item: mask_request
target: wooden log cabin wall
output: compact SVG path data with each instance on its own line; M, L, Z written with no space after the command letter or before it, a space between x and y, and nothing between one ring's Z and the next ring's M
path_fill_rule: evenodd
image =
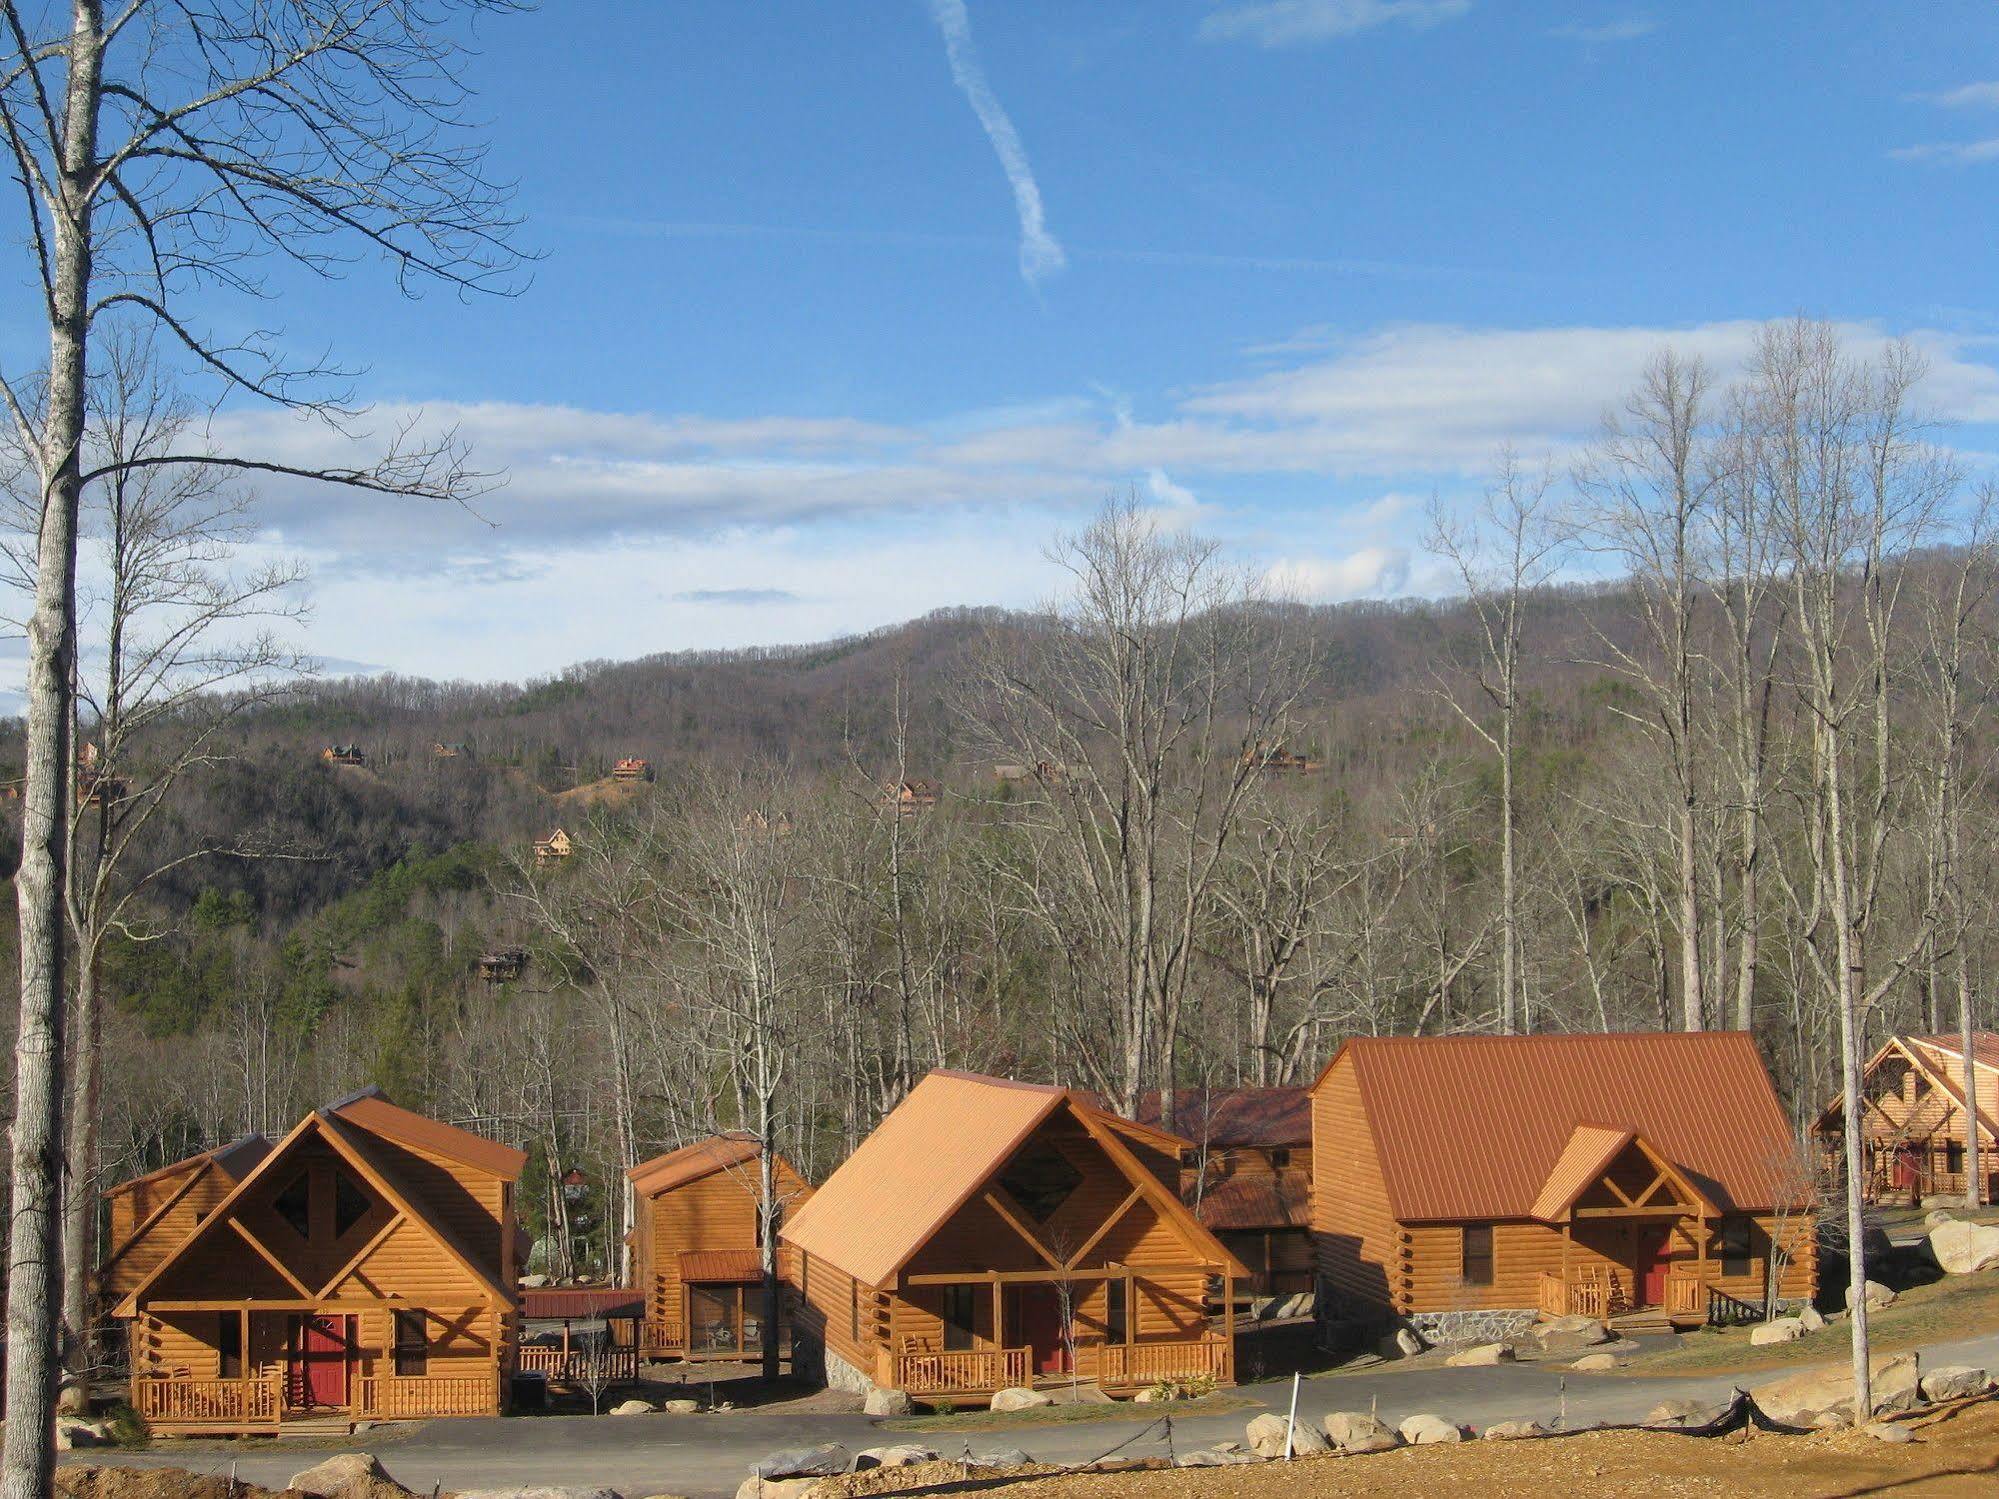
M1314 1171L1313 1226L1319 1275L1318 1314L1327 1341L1336 1343L1401 1324L1437 1342L1513 1335L1545 1315L1590 1314L1635 1326L1684 1326L1758 1314L1770 1297L1788 1305L1814 1295L1817 1271L1811 1177L1749 1035L1709 1034L1355 1039L1341 1048L1313 1086Z
M830 1384L851 1390L899 1389L934 1400L1071 1377L1125 1392L1169 1378L1227 1382L1234 1378L1232 1286L1246 1271L1182 1203L1173 1187L1185 1142L1116 1117L1071 1090L939 1070L927 1076L789 1221L782 1236L794 1251L801 1364L809 1342Z
M154 1428L171 1432L255 1433L301 1423L340 1428L360 1419L493 1414L505 1410L517 1336L515 1184L526 1159L520 1152L397 1107L371 1088L316 1111L261 1156L117 1302L114 1314L128 1326L132 1404Z

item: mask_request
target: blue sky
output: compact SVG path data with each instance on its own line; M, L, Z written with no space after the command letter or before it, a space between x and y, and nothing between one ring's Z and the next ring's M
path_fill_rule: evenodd
M438 676L525 676L583 658L816 638L956 603L1031 603L1053 587L1042 544L1127 485L1312 598L1375 596L1442 586L1418 544L1423 500L1469 496L1499 442L1563 452L1667 338L1728 368L1757 320L1800 311L1923 342L1937 368L1929 396L1978 463L1999 420L1999 309L1993 302L1999 195L1999 8L1987 3L1509 3L1499 0L875 0L857 4L547 0L540 12L485 24L473 70L499 171L518 179L524 244L541 254L530 290L514 301L399 300L377 275L283 289L286 331L370 366L361 388L388 420L413 408L457 425L511 480L474 518L452 510L271 491L271 545L303 554L318 576L314 645L330 655ZM231 408L229 440L296 453L334 442L264 413Z

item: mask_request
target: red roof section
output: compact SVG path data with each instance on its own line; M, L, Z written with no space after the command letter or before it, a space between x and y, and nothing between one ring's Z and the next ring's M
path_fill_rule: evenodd
M682 1281L689 1284L758 1282L763 1275L761 1250L756 1248L685 1251L678 1257Z
M1741 1032L1355 1038L1341 1048L1319 1080L1339 1066L1352 1067L1376 1146L1392 1211L1399 1221L1526 1220L1579 1125L1634 1132L1680 1171L1722 1210L1769 1211L1796 1197L1796 1142L1751 1036Z
M1213 1232L1309 1226L1311 1215L1310 1182L1302 1171L1286 1171L1270 1176L1228 1179L1206 1190L1196 1209L1199 1220Z
M613 1287L552 1287L520 1290L521 1317L530 1320L574 1320L595 1319L610 1316L641 1316L643 1312L643 1294L636 1289Z
M1974 1031L1972 1041L1973 1060L1979 1066L1999 1070L1999 1033L1987 1031ZM1946 1053L1955 1059L1963 1056L1963 1041L1959 1033L1914 1036L1909 1039L1927 1048Z
M1195 1144L1217 1147L1307 1147L1312 1143L1310 1089L1300 1086L1175 1090L1173 1097L1173 1130ZM1135 1117L1139 1123L1157 1127L1162 1117L1157 1091L1141 1095Z

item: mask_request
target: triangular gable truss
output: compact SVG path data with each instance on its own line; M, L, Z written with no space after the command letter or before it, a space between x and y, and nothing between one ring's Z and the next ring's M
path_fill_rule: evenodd
M216 1207L205 1220L118 1304L116 1316L131 1317L154 1287L225 1226L298 1292L301 1301L326 1299L398 1225L410 1222L425 1232L472 1279L495 1306L512 1306L513 1296L459 1246L446 1226L418 1208L409 1192L358 1147L347 1127L323 1111L315 1111L294 1127ZM385 1200L391 1210L388 1222L317 1291L303 1283L282 1260L243 1226L235 1213L249 1195L292 1156L295 1146L310 1133L320 1138Z
M1533 1216L1548 1223L1562 1223L1588 1217L1630 1217L1675 1212L1712 1220L1722 1217L1719 1207L1679 1168L1634 1131L1578 1127L1535 1205ZM1613 1168L1633 1151L1640 1155L1653 1175L1637 1192L1627 1191L1616 1179ZM1584 1198L1599 1191L1611 1199L1606 1205L1579 1206Z
M1898 1123L1881 1108L1879 1099L1865 1088L1881 1065L1891 1057L1900 1058L1915 1070L1930 1086L1943 1092L1961 1112L1964 1107L1964 1094L1961 1079L1955 1079L1919 1046L1912 1046L1897 1035L1884 1042L1862 1067L1863 1109L1893 1131L1892 1143L1907 1137L1908 1121ZM1999 1143L1999 1120L1981 1089L1978 1117L1979 1130L1986 1144ZM1838 1125L1843 1105L1843 1098L1834 1098L1823 1110L1813 1126L1816 1132L1827 1132ZM1974 1060L1973 1065L1978 1072L1988 1070ZM1956 1060L1962 1065L1962 1054L1956 1054Z
M177 1188L164 1198L136 1225L125 1239L110 1250L99 1269L100 1275L107 1273L130 1251L145 1240L164 1218L190 1194L209 1173L217 1169L213 1157L203 1157Z

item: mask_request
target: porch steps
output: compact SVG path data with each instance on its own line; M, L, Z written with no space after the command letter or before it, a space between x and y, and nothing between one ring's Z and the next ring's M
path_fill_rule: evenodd
M1676 1333L1688 1326L1697 1326L1706 1319L1695 1314L1671 1314L1655 1307L1613 1317L1607 1320L1606 1325L1614 1332L1624 1336L1643 1335L1660 1335Z
M283 1418L279 1428L282 1434L289 1436L345 1436L353 1434L354 1419L344 1413L333 1415L297 1416L288 1415Z

